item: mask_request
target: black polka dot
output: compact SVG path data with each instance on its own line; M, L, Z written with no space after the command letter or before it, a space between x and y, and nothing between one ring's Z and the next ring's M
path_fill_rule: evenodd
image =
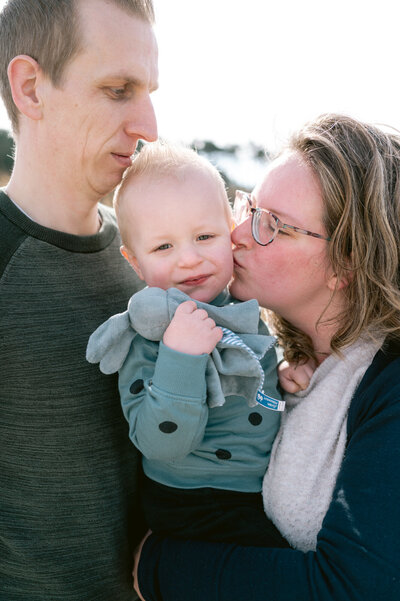
M253 426L257 426L262 422L262 418L263 419L261 414L257 412L254 412L250 414L249 413L248 420Z
M217 458L221 459L222 460L227 460L231 458L232 457L231 453L227 450L222 449L218 449L215 454L216 454Z
M159 428L163 433L167 433L167 434L175 432L179 426L175 423L170 421L165 421L159 424Z
M144 387L144 383L142 379L138 379L133 382L130 387L130 391L132 394L136 394L140 392Z

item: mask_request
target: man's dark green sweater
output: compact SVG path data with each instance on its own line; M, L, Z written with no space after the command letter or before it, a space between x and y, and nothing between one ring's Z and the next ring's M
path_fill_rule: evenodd
M131 295L141 287L133 271L119 254L120 241L114 217L108 208L101 207L102 226L97 235L78 237L45 228L31 221L0 191L0 601L131 601L136 598L132 590L132 551L142 532L143 525L136 506L138 455L128 436L127 425L121 411L115 376L103 376L97 366L85 362L85 351L89 335L112 314L124 310Z

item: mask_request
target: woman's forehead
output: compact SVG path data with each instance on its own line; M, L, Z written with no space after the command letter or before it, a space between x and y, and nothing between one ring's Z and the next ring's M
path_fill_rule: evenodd
M269 209L283 219L297 218L300 214L321 223L323 208L323 203L321 189L318 179L311 168L297 152L287 152L271 162L262 181L256 187L252 193L257 206Z

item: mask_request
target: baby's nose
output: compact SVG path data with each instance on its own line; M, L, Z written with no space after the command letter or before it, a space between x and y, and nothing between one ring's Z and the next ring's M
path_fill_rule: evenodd
M179 265L183 267L190 267L198 264L202 261L202 257L200 253L192 246L187 246L181 250L179 258Z

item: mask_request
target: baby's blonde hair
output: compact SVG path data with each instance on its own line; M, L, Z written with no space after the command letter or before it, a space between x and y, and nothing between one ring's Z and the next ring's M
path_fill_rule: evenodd
M114 205L123 243L127 246L128 237L127 233L128 221L122 218L123 205L126 189L142 176L150 176L157 180L165 177L172 176L178 179L186 176L188 170L209 174L210 178L214 179L217 188L220 193L228 223L232 222L231 210L223 178L215 166L191 148L178 144L160 140L155 142L145 144L135 157L130 167L125 171L124 176L114 195Z

